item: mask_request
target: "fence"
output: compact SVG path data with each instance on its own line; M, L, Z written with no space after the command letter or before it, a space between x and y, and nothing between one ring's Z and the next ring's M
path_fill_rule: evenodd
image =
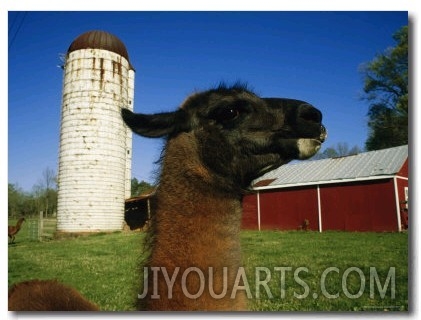
M30 240L40 241L53 239L57 224L57 219L54 217L45 218L42 211L41 211L38 219L32 219L28 220L28 235Z

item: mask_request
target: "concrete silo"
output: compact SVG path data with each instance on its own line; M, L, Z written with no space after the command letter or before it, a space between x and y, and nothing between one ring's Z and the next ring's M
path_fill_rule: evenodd
M111 34L101 31L90 31L79 36L71 44L67 52L64 68L58 179L57 232L74 233L121 230L123 226L124 216L124 199L130 197L132 138L130 130L123 124L120 113L122 107L133 110L134 88L134 70L130 63L126 47L118 38Z

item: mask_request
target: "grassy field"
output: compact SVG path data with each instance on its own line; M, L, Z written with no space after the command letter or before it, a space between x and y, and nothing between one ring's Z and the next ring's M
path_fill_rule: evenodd
M250 309L259 311L408 311L408 235L404 233L369 233L315 232L243 231L241 235L243 258L250 295ZM133 304L139 290L140 276L137 272L139 261L142 256L142 241L144 234L140 232L120 232L44 242L29 241L24 227L16 237L15 244L9 245L9 286L16 282L35 278L44 279L57 279L76 288L89 299L99 305L102 310L113 311L133 310Z

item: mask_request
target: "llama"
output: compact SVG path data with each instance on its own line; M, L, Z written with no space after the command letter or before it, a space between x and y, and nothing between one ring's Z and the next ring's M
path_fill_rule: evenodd
M147 280L140 291L139 309L156 310L246 310L247 304L244 290L239 290L241 274L241 254L239 236L241 220L241 198L255 178L294 159L306 159L315 154L326 137L326 130L321 123L322 117L320 111L303 101L275 98L260 98L243 86L221 87L190 96L177 111L152 115L136 114L123 108L122 115L125 122L135 133L145 137L167 137L161 161L161 173L153 204L153 214L148 236L149 257L144 269L147 273Z
M239 235L241 223L241 200L254 179L294 159L307 159L319 150L326 137L326 128L321 124L322 116L320 111L304 101L276 98L261 98L243 86L236 85L229 87L222 85L214 89L194 94L187 98L178 110L154 115L136 114L126 109L122 109L123 120L132 131L144 137L156 138L165 137L166 141L161 160L161 172L158 186L152 201L152 220L147 232L146 245L148 256L144 269L144 281L140 285L137 306L139 310L162 310L185 311L197 310L222 311L247 310L247 298L244 284ZM22 302L19 310L35 310L26 305ZM30 299L39 299L33 295Z
M15 238L16 234L20 231L22 224L25 220L23 217L19 219L16 225L17 226L8 226L8 236L11 240L10 244L11 242L13 245Z
M13 285L9 290L8 299L8 305L9 311L29 311L33 310L40 311L98 311L99 309L96 305L89 301L78 293L75 289L64 285L55 280L30 280Z

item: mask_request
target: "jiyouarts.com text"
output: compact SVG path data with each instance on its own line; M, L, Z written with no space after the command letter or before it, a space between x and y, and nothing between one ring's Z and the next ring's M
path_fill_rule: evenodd
M341 297L352 299L357 299L366 293L371 298L377 297L395 299L396 289L396 271L395 267L390 267L387 272L379 273L375 267L363 268L355 267L350 267L343 269L336 267L328 267L317 274L317 281L309 281L311 273L308 267L299 267L295 268L283 266L281 267L255 267L253 271L247 273L243 267L239 267L234 273L226 267L220 268L216 272L212 266L204 270L196 267L192 267L181 269L177 267L169 271L164 267L144 267L143 292L138 294L138 298L142 299L149 295L151 299L160 299L164 293L169 300L173 298L175 287L181 288L181 294L191 299L197 299L205 293L215 299L230 298L234 299L238 293L246 294L249 299L256 298L283 299L292 297L298 299L312 298L316 299L322 296L328 299L335 299ZM158 287L162 287L162 282L167 290L159 291ZM192 288L188 284L193 282L197 284Z

